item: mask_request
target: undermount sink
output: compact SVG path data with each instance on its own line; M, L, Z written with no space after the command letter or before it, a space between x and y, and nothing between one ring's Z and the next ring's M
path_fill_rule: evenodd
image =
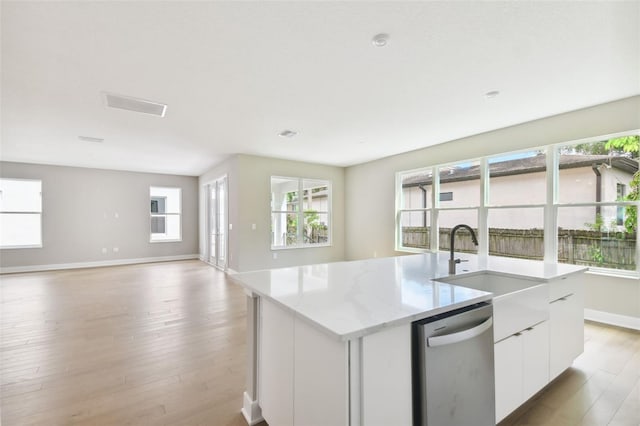
M494 341L499 341L532 325L549 319L548 298L548 286L544 281L497 273L489 271L480 272L446 277L436 280L446 283L493 293L494 317Z

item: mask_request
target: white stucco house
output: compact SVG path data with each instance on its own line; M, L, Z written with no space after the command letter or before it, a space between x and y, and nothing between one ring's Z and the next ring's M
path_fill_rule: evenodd
M592 155L560 155L559 174L559 203L581 203L617 201L629 193L629 181L638 170L638 161L624 156ZM531 157L498 162L490 164L490 204L495 206L544 204L545 200L546 170L546 154L539 154ZM467 166L440 170L440 208L448 208L478 206L480 202L480 176L479 165L471 163ZM597 214L601 215L604 227L610 230L622 226L624 219L624 208L614 206L590 207L559 208L558 227L566 229L589 229L588 224L595 223ZM543 208L530 207L515 209L494 209L489 212L489 226L493 228L516 229L543 229ZM432 187L431 172L409 175L402 181L403 199L403 208L408 209L430 207ZM472 222L476 211L454 210L441 213L439 217L440 228L448 228L460 223ZM424 215L415 212L403 215L402 227L424 226Z

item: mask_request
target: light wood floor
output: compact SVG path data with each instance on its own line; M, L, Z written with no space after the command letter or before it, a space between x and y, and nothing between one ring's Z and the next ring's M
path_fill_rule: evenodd
M199 425L246 426L240 412L245 381L246 308L243 290L227 280L224 274L198 261L165 263L0 276L1 307L1 422L3 426L36 424L41 425L81 424L88 425ZM585 352L573 367L518 411L502 422L500 426L531 425L640 425L640 333L587 322Z
M176 262L1 276L2 308L1 343L1 413L3 426L36 424L47 425L71 424L112 425L142 424L173 425L246 425L240 413L245 380L246 310L244 294L238 286L228 282L223 273L199 261Z
M572 367L563 373L539 393L500 424L500 426L520 426L529 425L562 426L574 425L589 426L640 426L640 332L585 321L585 351L574 363Z

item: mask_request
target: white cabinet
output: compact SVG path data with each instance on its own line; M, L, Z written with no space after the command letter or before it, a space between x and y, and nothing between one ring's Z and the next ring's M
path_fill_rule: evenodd
M549 376L549 324L547 320L498 342L494 345L495 373L496 421L499 422L547 384Z
M264 419L272 425L284 426L303 425L307 426L348 425L348 373L347 344L329 336L306 322L297 318L295 314L263 298L260 305L258 368L258 398Z
M523 402L529 399L545 386L549 381L549 322L545 321L537 325L522 332L523 338Z
M412 399L411 342L411 324L406 324L383 330L364 337L362 347L362 374L361 378L362 388L362 425L371 426L412 426Z
M295 319L294 358L294 424L308 426L349 425L348 400L348 373L347 344L310 325L305 320ZM279 425L270 420L265 416L270 425Z
M550 380L554 379L572 364L576 357L584 351L584 307L582 283L582 274L572 276L566 277L550 282L550 337L549 341L550 349Z
M258 397L263 416L273 425L294 426L293 412L294 356L294 316L265 299L261 299L260 307L258 373Z
M495 378L496 422L500 421L520 405L522 399L521 394L518 390L522 388L523 378L522 343L522 335L518 334L509 337L499 342L494 345Z

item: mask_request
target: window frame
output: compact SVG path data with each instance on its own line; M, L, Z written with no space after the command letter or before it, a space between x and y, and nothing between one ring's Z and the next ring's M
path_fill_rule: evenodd
M6 245L0 245L0 250L28 249L39 248L43 248L44 244L43 237L43 222L44 200L42 194L43 193L42 186L42 179L19 178L5 177L0 177L0 180L22 181L35 182L39 182L40 186L40 212L30 211L8 211L0 210L0 214L25 215L38 215L38 226L39 244ZM0 196L2 196L2 192L0 189Z
M332 182L327 179L304 177L296 177L276 175L271 175L269 180L270 188L270 193L273 193L273 179L287 179L293 181L297 181L298 185L297 189L298 197L296 204L298 209L288 210L274 210L272 202L270 199L270 223L273 224L274 219L274 215L291 214L296 214L298 225L296 231L296 243L289 245L274 245L273 233L271 233L270 250L277 250L301 249L310 248L329 247L333 245L332 232L333 221L332 218ZM327 242L323 243L306 243L304 240L304 233L303 229L305 212L314 211L317 213L327 215ZM316 211L312 209L304 210L304 181L316 181L326 183L327 191L327 211Z
M439 232L430 232L430 249L402 246L402 212L428 212L430 217L430 229L438 229L438 215L440 211L478 209L478 256L487 256L489 251L488 240L489 235L488 222L488 212L493 209L516 208L544 208L544 263L558 264L558 208L569 207L594 207L615 206L619 207L634 206L640 211L640 201L570 202L559 203L559 166L560 148L570 145L592 143L624 136L640 135L640 130L629 131L578 140L528 148L501 153L496 153L477 158L463 159L452 162L396 172L395 182L396 186L395 209L395 250L401 252L421 253L430 252L439 252ZM529 204L495 205L489 203L489 159L498 156L515 154L542 149L546 152L546 199L544 203ZM438 172L440 168L473 161L480 161L480 206L474 207L441 208L439 197L434 194L440 194L440 176ZM402 209L403 201L402 181L404 175L428 170L432 171L432 192L431 207L424 208ZM640 278L640 214L637 214L636 237L635 270L628 270L588 266L590 271L605 275Z
M182 242L182 187L177 187L150 185L149 188L149 200L147 206L149 214L149 243L163 243ZM151 193L153 188L164 189L178 190L178 199L179 213L157 213L152 212L152 201L161 197L157 196L153 196ZM165 227L167 226L168 220L168 216L177 216L179 220L179 238L154 239L153 236L158 233L153 234L153 227L152 222L154 217L165 217Z

